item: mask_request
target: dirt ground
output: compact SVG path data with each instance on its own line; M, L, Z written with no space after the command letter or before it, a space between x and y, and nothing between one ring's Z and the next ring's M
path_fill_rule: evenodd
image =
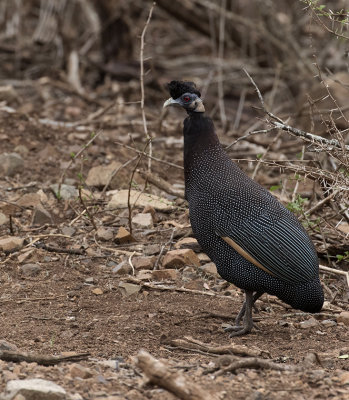
M152 229L134 229L135 242L125 245L116 244L114 239L99 240L80 199L58 200L50 189L51 184L58 183L63 172L74 186L81 185L92 193L86 202L96 224L112 230L114 237L121 225L128 229L128 209L108 210L106 205L111 195L101 196L101 189L88 188L83 182L90 167L116 161L124 163L135 155L116 143L117 139L142 149L142 128L139 110L130 106L126 120L116 119L118 110L113 109L102 118L103 131L85 151L83 160L79 158L67 169L71 154L79 151L90 138L91 126L79 123L72 127L47 125L37 118L46 114L53 119L69 122L82 120L100 106L67 96L64 103L54 107L46 101L44 110L9 113L7 109L0 112L1 152L20 152L25 163L22 171L11 177L2 177L0 183L1 211L12 219L1 226L1 237L12 236L26 239L21 249L0 255L0 339L24 351L44 355L56 355L69 353L89 353L88 359L78 362L65 362L49 367L27 362L19 363L0 361L0 393L4 392L7 382L13 379L45 378L61 385L70 399L175 399L172 394L160 387L150 384L136 364L136 356L142 348L167 364L173 372L183 375L206 391L208 400L214 392L221 399L349 399L349 339L346 325L337 322L338 313L349 308L342 295L346 291L344 282L338 276L322 275L327 288L337 287L340 294L336 301L327 294L327 305L308 328L304 323L310 316L291 309L266 294L257 303L258 328L249 335L230 339L221 326L236 315L243 300L243 293L214 275L206 274L196 267L186 266L180 268L176 280L161 281L162 288L152 279L137 281L138 292L128 296L120 287L120 282L128 282L132 274L120 276L112 272L114 266L137 255L149 254L154 245L159 246L152 252L161 262L170 242L174 243L191 233L185 201L171 197L176 207L170 212L155 212L156 221ZM205 344L223 346L230 343L258 350L263 359L292 367L288 372L264 368L243 368L217 376L212 369L224 356L204 351L186 350L174 345L173 340L191 337ZM153 152L156 157L181 165L182 159L179 119L184 116L174 113L163 121L162 133L154 142ZM32 226L33 205L17 206L25 194L41 191L43 206L52 216L52 223ZM153 162L154 171L173 185L183 188L182 170ZM135 162L118 173L117 189L127 188ZM24 273L21 267L29 263L41 267L35 273ZM170 196L153 185L146 189L165 198ZM143 188L144 180L136 172L134 179L136 188ZM155 112L149 121L150 126L158 124ZM269 169L268 182L275 180L275 174ZM70 254L67 249L79 250L82 254ZM40 248L39 242L56 249ZM138 167L147 164L143 159ZM135 207L133 213L143 211ZM129 133L136 139L132 143ZM93 131L98 132L98 122ZM182 287L188 291L176 291Z

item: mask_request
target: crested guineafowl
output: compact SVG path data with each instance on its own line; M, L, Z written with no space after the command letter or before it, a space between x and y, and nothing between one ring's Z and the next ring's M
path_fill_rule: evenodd
M294 308L313 313L321 311L324 299L323 292L319 278L318 258L313 243L296 217L265 189L246 175L228 156L222 147L216 134L212 120L206 115L200 92L192 82L174 81L167 84L171 97L164 103L164 107L176 105L185 109L188 115L184 122L184 159L185 191L189 206L190 220L194 234L202 248L216 265L220 276L245 291L246 299L233 325L225 329L235 336L250 332L253 326L252 309L254 303L264 292L274 295Z

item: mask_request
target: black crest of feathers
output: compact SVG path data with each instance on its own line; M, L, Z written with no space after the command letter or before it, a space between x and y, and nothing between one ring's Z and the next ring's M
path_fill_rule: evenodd
M186 81L172 81L166 85L169 91L172 98L175 99L179 98L179 97L185 93L193 93L197 95L198 97L202 97L200 92L196 87L195 83L194 82Z

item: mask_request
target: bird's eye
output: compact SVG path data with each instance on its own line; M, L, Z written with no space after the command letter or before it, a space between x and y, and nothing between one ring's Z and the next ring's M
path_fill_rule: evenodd
M190 97L188 96L184 96L183 99L186 103L187 102L190 100Z

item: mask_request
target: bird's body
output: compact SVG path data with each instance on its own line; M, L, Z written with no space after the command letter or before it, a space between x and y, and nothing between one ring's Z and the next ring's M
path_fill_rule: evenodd
M248 311L242 310L239 316L245 315L247 321L253 302L252 296L255 292L255 299L265 292L276 296L293 307L308 312L319 312L323 303L323 293L319 279L318 261L315 248L306 232L296 217L265 189L246 175L228 156L220 144L211 119L205 116L204 112L185 107L189 115L184 122L184 164L186 197L189 203L190 220L194 234L202 248L216 265L220 276L246 292ZM252 328L252 317L248 325L245 320L245 329L237 328L238 334L249 332ZM200 102L195 99L197 108L203 109ZM197 93L189 91L190 97L196 98ZM177 82L176 96L179 92L180 82ZM189 90L184 84L183 91ZM188 97L186 92L184 98Z

